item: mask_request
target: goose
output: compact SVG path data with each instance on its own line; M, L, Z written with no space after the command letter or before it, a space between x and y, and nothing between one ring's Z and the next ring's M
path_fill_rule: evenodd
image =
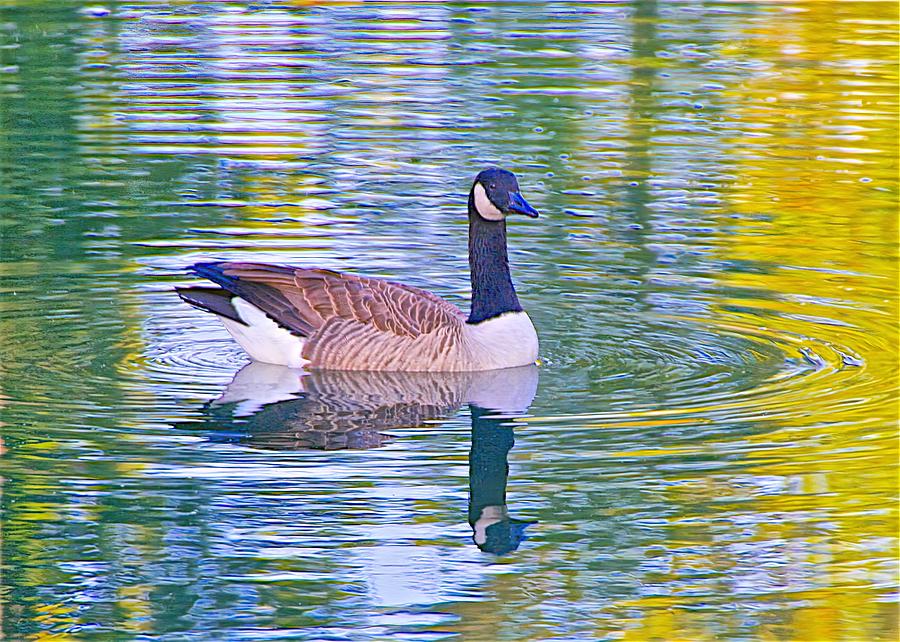
M507 249L506 218L514 213L537 219L538 213L521 195L515 174L500 168L488 168L476 175L468 197L469 259L472 292L471 309L468 317L455 305L428 291L392 281L323 269L247 262L202 262L188 269L220 287L176 287L177 294L187 303L217 316L231 335L254 360L294 368L383 371L478 371L516 367L534 363L538 355L538 334L519 302L510 275Z

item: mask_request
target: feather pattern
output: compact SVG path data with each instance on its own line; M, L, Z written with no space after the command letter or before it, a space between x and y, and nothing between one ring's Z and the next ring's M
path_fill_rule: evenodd
M211 280L257 308L282 327L305 338L302 357L314 367L353 370L480 370L464 338L466 327L466 316L460 309L434 294L418 288L377 278L359 276L322 269L235 262L197 264L192 268L194 272Z

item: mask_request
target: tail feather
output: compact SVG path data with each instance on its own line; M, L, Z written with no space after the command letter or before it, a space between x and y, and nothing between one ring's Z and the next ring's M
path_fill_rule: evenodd
M176 287L177 294L188 304L218 316L227 330L254 360L300 369L309 362L303 357L303 348L305 340L304 327L296 323L283 323L277 320L281 315L290 318L290 302L276 289L264 284L238 278L225 272L230 269L243 263L197 263L189 269L195 274L207 278L222 287ZM272 271L283 270L289 273L289 269L272 266Z
M244 300L263 311L269 318L280 326L300 337L307 337L317 328L308 319L298 313L293 302L281 291L267 282L235 276L234 272L250 267L256 270L278 276L282 280L288 278L292 283L294 269L286 266L232 262L200 262L188 268L195 274L214 282L232 295Z
M188 287L184 288L176 288L177 295L187 303L193 306L239 323L246 325L233 305L232 300L235 295L225 289L205 287Z

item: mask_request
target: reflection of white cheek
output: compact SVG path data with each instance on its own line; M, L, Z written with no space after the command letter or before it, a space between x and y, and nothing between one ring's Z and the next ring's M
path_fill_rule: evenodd
M482 511L480 516L474 525L473 538L476 544L480 545L485 543L486 539L486 531L488 527L502 520L506 515L506 506L486 506Z
M477 183L474 188L474 200L476 209L483 218L496 221L504 218L503 214L489 199L481 183Z

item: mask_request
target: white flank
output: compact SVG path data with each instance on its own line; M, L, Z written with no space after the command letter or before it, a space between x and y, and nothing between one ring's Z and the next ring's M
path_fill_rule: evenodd
M507 368L532 364L537 360L539 346L537 334L531 321L526 312L508 312L476 324L466 325L467 340L472 348L472 352L482 369L492 369Z
M484 188L480 182L475 184L473 189L475 206L480 216L488 220L497 221L504 219L504 215L490 200L486 193Z
M266 316L264 312L241 298L235 297L232 301L233 306L246 325L221 317L220 318L225 327L232 336L254 360L294 368L301 368L309 362L301 357L304 339L283 328Z

